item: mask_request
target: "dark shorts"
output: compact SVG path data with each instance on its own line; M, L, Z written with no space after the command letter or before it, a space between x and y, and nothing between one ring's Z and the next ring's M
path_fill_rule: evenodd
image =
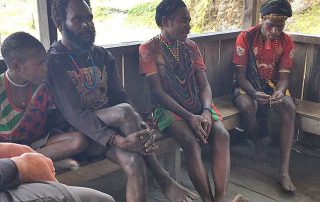
M4 192L0 192L0 198L1 202L31 202L29 201L36 202L73 202L80 201L80 200L76 198L67 190L67 186L63 184L54 182L40 182L38 183L33 183L25 184L21 185L16 188L10 189Z

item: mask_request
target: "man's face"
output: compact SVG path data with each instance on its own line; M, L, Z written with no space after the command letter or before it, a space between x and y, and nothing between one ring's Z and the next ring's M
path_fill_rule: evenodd
M62 23L62 36L67 37L70 42L75 46L79 48L87 50L92 47L95 40L95 29L93 21L93 16L89 7L83 0L70 0L67 9L66 21Z
M19 76L24 79L33 83L38 84L45 80L47 72L46 59L46 52L44 48L42 47L43 48L38 47L40 48L34 48L27 52L28 56L26 60L26 61L20 63L20 67Z
M191 18L189 12L187 8L180 8L170 17L167 18L167 22L164 28L165 28L167 32L170 36L171 38L176 40L185 41L189 33L191 28L190 25Z
M284 28L285 24L285 19L277 18L268 18L264 19L263 17L262 28L262 30L265 36L270 39L274 39L279 37Z

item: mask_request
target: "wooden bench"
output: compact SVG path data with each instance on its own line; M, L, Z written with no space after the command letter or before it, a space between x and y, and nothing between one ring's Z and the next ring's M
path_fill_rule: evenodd
M320 135L320 103L318 103L297 99L295 99L297 106L296 112L297 114L297 123L299 128L304 131L307 132L315 134Z
M121 168L120 166L107 159L104 159L84 166L76 170L72 171L65 172L56 176L60 183L61 182L70 185L80 185L91 180L93 180L113 172L120 170ZM169 172L172 177L179 181L180 167L180 147L172 138L168 138L161 136L157 139L156 143L159 147L156 153L158 155L163 155L164 157L163 161L165 169Z
M57 179L61 182L70 185L79 185L83 183L100 177L107 174L121 169L121 167L107 159L106 159L100 161L89 164L76 170L63 173L57 176ZM168 137L164 137L160 133L156 143L159 147L159 148L156 154L162 157L162 163L164 164L164 168L169 172L169 174L179 182L180 182L181 166L180 148L174 139ZM219 110L222 116L225 127L228 130L232 129L239 126L239 121L240 119L239 112L233 105L229 96L225 96L214 99L214 103Z

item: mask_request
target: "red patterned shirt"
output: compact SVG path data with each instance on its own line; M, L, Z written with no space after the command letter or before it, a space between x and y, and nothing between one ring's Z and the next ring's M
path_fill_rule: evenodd
M260 77L264 80L274 80L278 79L278 72L290 72L293 65L294 44L290 36L283 32L278 39L274 39L270 41L265 40L260 31L261 25L256 26L252 27L245 31L240 33L238 37L237 37L234 54L233 61L234 64L246 67L248 62L248 58L249 44L246 35L248 31L253 41L253 50L256 60Z
M8 82L8 81L3 73L0 77L0 142L12 142L24 144L30 144L35 141L39 139L44 135L46 131L47 117L48 108L54 106L48 88L45 84L36 85L32 84L29 85L29 94L27 100L25 109L21 109L16 107L13 102L11 98L11 93Z

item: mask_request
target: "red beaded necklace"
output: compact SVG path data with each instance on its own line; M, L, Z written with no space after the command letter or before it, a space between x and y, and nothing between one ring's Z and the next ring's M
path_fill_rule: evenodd
M175 47L174 48L174 44L172 45L167 42L161 35L159 35L159 39L162 44L167 48L173 57L176 61L178 64L180 61L180 43L177 39L175 45L177 46ZM175 50L173 49L175 48Z
M262 64L263 63L263 59L264 51L266 49L271 49L270 45L266 43L270 43L272 42L267 42L266 40L265 45L265 49L264 47L263 49L262 36L260 36L259 39L260 39L259 42L259 56L260 56L258 60L258 64ZM276 57L276 52L278 44L278 38L276 38L275 41L273 49L273 55L272 64L271 64L273 68L275 67ZM272 75L273 71L269 71L267 76L268 78L266 79L271 80ZM261 77L262 77L261 72L259 72L260 76Z

